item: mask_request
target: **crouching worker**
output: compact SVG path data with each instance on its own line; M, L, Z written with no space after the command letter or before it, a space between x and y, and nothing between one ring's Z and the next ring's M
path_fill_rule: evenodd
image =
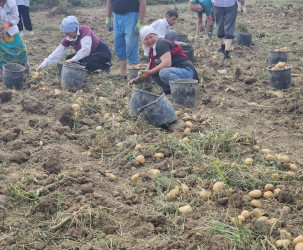
M165 94L171 94L170 88L169 81L172 81L182 79L190 79L190 78L198 80L198 77L195 68L193 64L184 52L179 44L165 39L158 38L158 36L153 28L149 26L145 26L140 29L140 37L143 42L144 54L149 53L150 60L148 68L139 72L139 79L146 79L151 76L153 80L160 86ZM136 78L129 81L129 85L136 82Z
M60 61L67 51L69 46L72 46L76 51L76 53L71 54L66 57L66 62L71 63L80 63L86 65L86 69L90 71L94 71L100 69L109 72L111 64L111 52L107 44L97 37L88 26L83 25L79 25L77 18L74 16L69 16L64 18L60 27L63 33L64 32L66 36L58 47L46 58L44 60L40 66L38 66L37 71L39 71L48 66L56 63Z
M27 56L27 52L23 42L17 25L19 21L19 17L18 10L15 0L0 0L0 79L2 76L2 66L9 63L16 63L24 65L26 69L26 73L30 72L29 71L29 66Z

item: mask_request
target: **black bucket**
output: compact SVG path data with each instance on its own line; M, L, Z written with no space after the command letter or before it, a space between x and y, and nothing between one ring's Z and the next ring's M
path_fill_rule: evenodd
M178 33L177 36L177 37L176 41L181 42L186 42L184 43L188 42L188 35L182 33Z
M193 45L192 45L189 43L180 43L181 46L183 50L190 60L193 61L194 59L194 49Z
M240 45L244 45L250 47L252 42L252 34L250 33L241 33L241 32L237 34L237 43Z
M279 62L286 62L287 64L288 59L288 55L289 51L282 51L268 50L268 63L269 67L271 65L277 64Z
M176 104L179 104L188 107L193 107L195 104L198 86L198 81L194 79L179 79L181 80L169 81L169 83L173 100Z
M66 89L72 91L76 91L80 90L83 86L86 73L86 71L85 67L79 64L73 63L67 63L67 62L63 64L61 76L61 83L62 89Z
M14 89L18 89L22 88L23 84L23 76L25 71L25 67L19 64L15 63L11 63L3 65L2 79L4 84L7 88Z
M267 67L269 78L269 82L271 86L279 90L286 89L290 86L291 82L291 73L292 65L287 65L288 68L287 68L280 70L273 70L271 69L275 66L274 65L270 65L272 66Z

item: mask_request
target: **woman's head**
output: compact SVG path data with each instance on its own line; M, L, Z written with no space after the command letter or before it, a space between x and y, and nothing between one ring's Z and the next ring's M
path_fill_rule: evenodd
M145 26L140 29L140 37L144 45L150 48L152 48L155 43L157 42L158 38L158 36L155 30L155 29L150 26Z
M0 0L0 7L2 7L6 4L6 0Z
M190 2L189 5L190 10L192 10L194 12L202 12L203 10L203 6L199 3L194 3Z
M64 32L68 37L75 38L77 35L77 29L79 25L77 18L74 16L69 16L63 19L61 24L60 27L63 33Z

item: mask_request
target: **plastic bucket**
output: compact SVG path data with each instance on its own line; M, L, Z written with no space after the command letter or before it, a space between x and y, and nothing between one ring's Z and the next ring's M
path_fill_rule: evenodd
M274 70L270 69L275 65L270 65L272 66L267 67L269 78L269 82L271 86L279 90L286 89L290 86L291 82L291 73L292 65L286 65L290 67L289 68L280 70Z
M198 81L194 79L181 79L179 80L173 81L169 81L169 83L173 100L176 104L178 104L189 107L193 107L195 104L198 86Z
M162 95L158 97L155 101L152 102L147 104L140 109L139 108L139 112L142 112L144 117L147 121L150 124L156 127L161 127L161 126L169 124L177 120L177 115L176 117L175 111L172 105L167 98L164 93Z
M57 67L58 77L60 81L61 79L62 70L63 64L61 63L57 63Z
M135 116L139 116L140 113L139 110L140 109L144 106L148 104L157 100L160 96L142 90L136 89L138 88L133 88L132 90L132 94L130 99L129 110L131 115Z
M61 83L62 89L67 89L71 91L75 91L80 90L83 86L86 73L86 70L84 66L74 63L64 63L62 68L61 77Z
M177 36L176 41L181 42L188 42L188 35L182 33L178 33Z
M141 70L145 70L145 68L129 68L128 71L129 79L133 79L137 77L138 76L138 72ZM136 83L151 83L151 77L148 77L150 78L139 80L137 80Z
M287 64L288 59L288 55L289 51L280 51L268 50L268 66L273 65L281 61L282 62L286 62Z
M25 71L25 67L19 64L15 63L11 63L3 65L2 79L4 84L7 88L14 89L18 89L22 88L23 84L23 76Z
M240 45L244 45L250 47L252 42L252 34L250 33L238 33L237 36L237 43Z
M193 61L194 59L194 49L193 45L192 45L188 43L183 43L185 44L180 44L183 50L190 60Z

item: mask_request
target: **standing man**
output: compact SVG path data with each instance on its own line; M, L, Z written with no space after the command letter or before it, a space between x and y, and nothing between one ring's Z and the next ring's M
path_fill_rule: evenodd
M234 39L234 33L236 20L237 16L238 2L242 3L241 4L241 13L245 12L245 0L214 0L214 9L217 31L217 35L220 41L221 47L218 51L224 53L224 59L231 59L230 54L232 39Z
M146 9L146 0L107 0L107 7L106 26L107 30L112 31L111 17L113 12L113 22L114 40L114 44L115 52L118 57L119 62L120 66L120 77L126 80L127 76L126 71L127 67L127 63L131 64L135 64L139 63L139 31L143 25L143 20L145 15Z
M174 25L177 22L178 18L178 12L175 10L168 10L165 15L165 18L154 21L150 26L153 27L158 35L159 38L164 38L168 40L173 40L174 42L177 38L177 32L173 31L170 30L170 27Z

